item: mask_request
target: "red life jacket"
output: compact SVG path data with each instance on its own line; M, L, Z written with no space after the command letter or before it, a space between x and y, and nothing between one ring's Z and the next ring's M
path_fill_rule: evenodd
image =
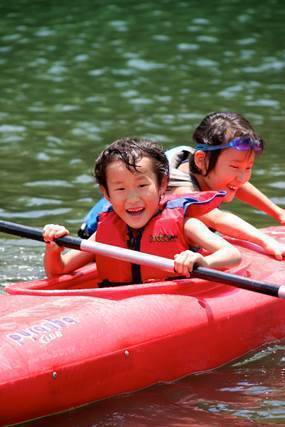
M163 200L159 210L141 230L132 230L116 214L110 206L106 212L101 213L96 234L96 241L113 245L120 247L132 249L173 259L174 255L190 248L184 237L184 220L186 216L199 216L204 214L217 207L221 203L225 192L219 192L210 191L208 192L198 192L190 195L174 196L169 196ZM177 277L177 273L166 272L154 267L146 266L140 266L100 255L96 255L96 262L99 275L102 280L102 285L108 286L117 284L136 283L146 282L152 280L164 280L171 277Z

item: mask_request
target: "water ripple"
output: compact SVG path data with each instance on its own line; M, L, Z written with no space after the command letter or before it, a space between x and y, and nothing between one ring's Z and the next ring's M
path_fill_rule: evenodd
M138 70L145 71L151 71L151 70L164 68L164 66L166 65L140 59L130 59L128 62L128 66L134 68Z
M26 127L17 125L0 125L0 133L17 133L26 131Z

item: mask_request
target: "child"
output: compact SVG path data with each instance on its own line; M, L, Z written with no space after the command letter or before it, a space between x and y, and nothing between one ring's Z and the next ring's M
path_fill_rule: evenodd
M193 134L193 138L196 143L196 147L181 146L170 150L166 153L170 163L170 178L168 186L168 191L173 194L184 194L188 192L213 190L218 191L223 190L227 192L224 202L231 202L236 197L245 202L250 204L274 217L280 222L285 224L285 211L272 202L249 182L256 155L262 154L264 141L257 135L248 121L239 114L231 112L217 112L210 114L204 118ZM215 209L199 219L213 229L233 237L249 241L261 246L266 253L273 255L277 259L281 260L285 252L278 242L253 226L232 213ZM97 228L97 215L107 203L106 199L101 199L89 213L79 233L83 237L88 237Z
M187 147L178 147L169 151L170 171L169 189L172 194L180 194L191 191L222 190L226 191L227 195L223 201L230 202L236 197L245 202L250 204L274 217L281 223L285 223L285 211L273 203L262 193L249 183L249 181L256 156L263 152L264 142L255 132L248 121L239 114L230 112L220 112L210 114L204 118L193 134L193 138L196 143L195 148ZM205 224L214 229L230 236L250 241L262 247L266 253L270 254L281 260L285 252L283 248L273 239L232 213L216 209L200 218Z
M239 251L219 236L215 235L198 219L188 217L192 202L196 209L211 209L211 203L218 204L221 193L215 194L218 198L213 198L213 193L203 196L201 200L195 200L188 197L171 198L162 204L161 199L167 188L169 171L167 157L157 145L149 141L127 138L115 142L105 149L97 159L94 172L101 191L113 207L101 214L97 230L89 239L154 254L166 256L175 260L175 270L172 274L161 271L156 268L143 267L97 255L96 260L99 275L104 284L140 283L152 280L163 280L171 276L188 276L194 265L222 268L237 264L240 260ZM61 250L52 240L69 233L64 227L50 224L44 227L43 236L46 242L45 267L48 276L53 277L64 273L68 273L94 260L93 254L72 250L63 255ZM207 251L206 256L187 249L197 245Z
M222 188L227 184L229 172L232 168L230 164L232 157L229 159L229 153L234 154L262 154L264 147L264 142L260 136L258 136L250 124L244 117L237 113L231 112L216 112L208 115L204 118L194 132L193 139L196 145L195 148L184 146L175 148L168 151L168 157L170 164L170 178L169 187L173 189L181 187L185 187L192 190L198 189L213 188L217 191ZM285 210L277 206L252 185L249 182L252 167L254 164L255 156L251 156L247 165L243 179L233 188L226 188L228 193L225 202L230 202L236 197L243 201L269 214L279 222L285 224ZM226 146L228 143L234 140L231 147Z

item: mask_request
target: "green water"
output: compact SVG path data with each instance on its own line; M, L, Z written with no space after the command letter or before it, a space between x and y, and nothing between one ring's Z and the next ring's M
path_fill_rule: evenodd
M266 151L257 161L252 181L278 204L285 207L285 147L283 140L285 133L285 6L282 0L255 1L173 1L139 2L127 0L109 1L86 0L76 1L13 0L0 3L0 165L1 187L0 215L2 219L42 227L46 222L63 223L75 234L83 218L99 195L91 176L91 168L98 153L105 145L122 136L134 135L151 137L167 148L180 144L190 144L193 130L203 117L211 111L230 110L244 114L267 142ZM33 242L0 235L0 278L2 284L18 280L28 280L42 275L42 245ZM247 388L237 384L235 397L240 403L240 410L235 411L229 406L226 412L231 422L263 421L267 423L285 423L285 407L283 401L284 382L279 379L268 384L272 399L266 408L249 399ZM201 406L190 404L185 415L185 404L175 410L176 425L189 425L192 418L199 425L223 425L224 408L218 397L197 394ZM235 201L229 208L257 226L275 224L274 220ZM280 357L264 368L270 377L271 369L282 374L283 356L279 350ZM255 364L256 371L257 397L263 397L263 377ZM92 413L85 425L108 425L101 419L96 421L96 407ZM158 391L155 395L157 414L167 413ZM235 381L242 384L245 372L242 368ZM155 425L155 419L146 417L143 425ZM130 401L126 412L137 411ZM246 401L250 407L246 413L241 410ZM193 393L193 384L189 379L189 394ZM72 416L66 416L69 425L73 425ZM234 377L236 368L226 372ZM110 425L119 425L118 419L114 419Z

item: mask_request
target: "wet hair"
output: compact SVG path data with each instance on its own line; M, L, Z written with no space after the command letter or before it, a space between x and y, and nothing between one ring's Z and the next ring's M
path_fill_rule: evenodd
M240 136L248 136L251 138L260 142L263 150L264 145L264 141L255 131L249 122L240 114L233 112L214 112L206 116L201 122L195 130L193 134L193 140L198 144L218 145L229 142L230 140ZM209 160L208 167L205 175L206 177L215 166L218 158L222 152L222 150L215 150L213 151L205 152ZM190 156L189 164L190 173L202 174L200 170L195 163L195 158L194 153Z
M168 160L164 152L162 147L151 141L134 137L125 137L114 142L101 152L94 165L93 174L95 177L98 184L104 187L108 193L108 189L106 175L106 169L109 164L116 160L119 160L123 162L128 170L132 172L140 172L137 164L143 157L147 157L151 159L153 164L153 170L157 178L158 184L161 185L164 177L169 175L169 165Z

